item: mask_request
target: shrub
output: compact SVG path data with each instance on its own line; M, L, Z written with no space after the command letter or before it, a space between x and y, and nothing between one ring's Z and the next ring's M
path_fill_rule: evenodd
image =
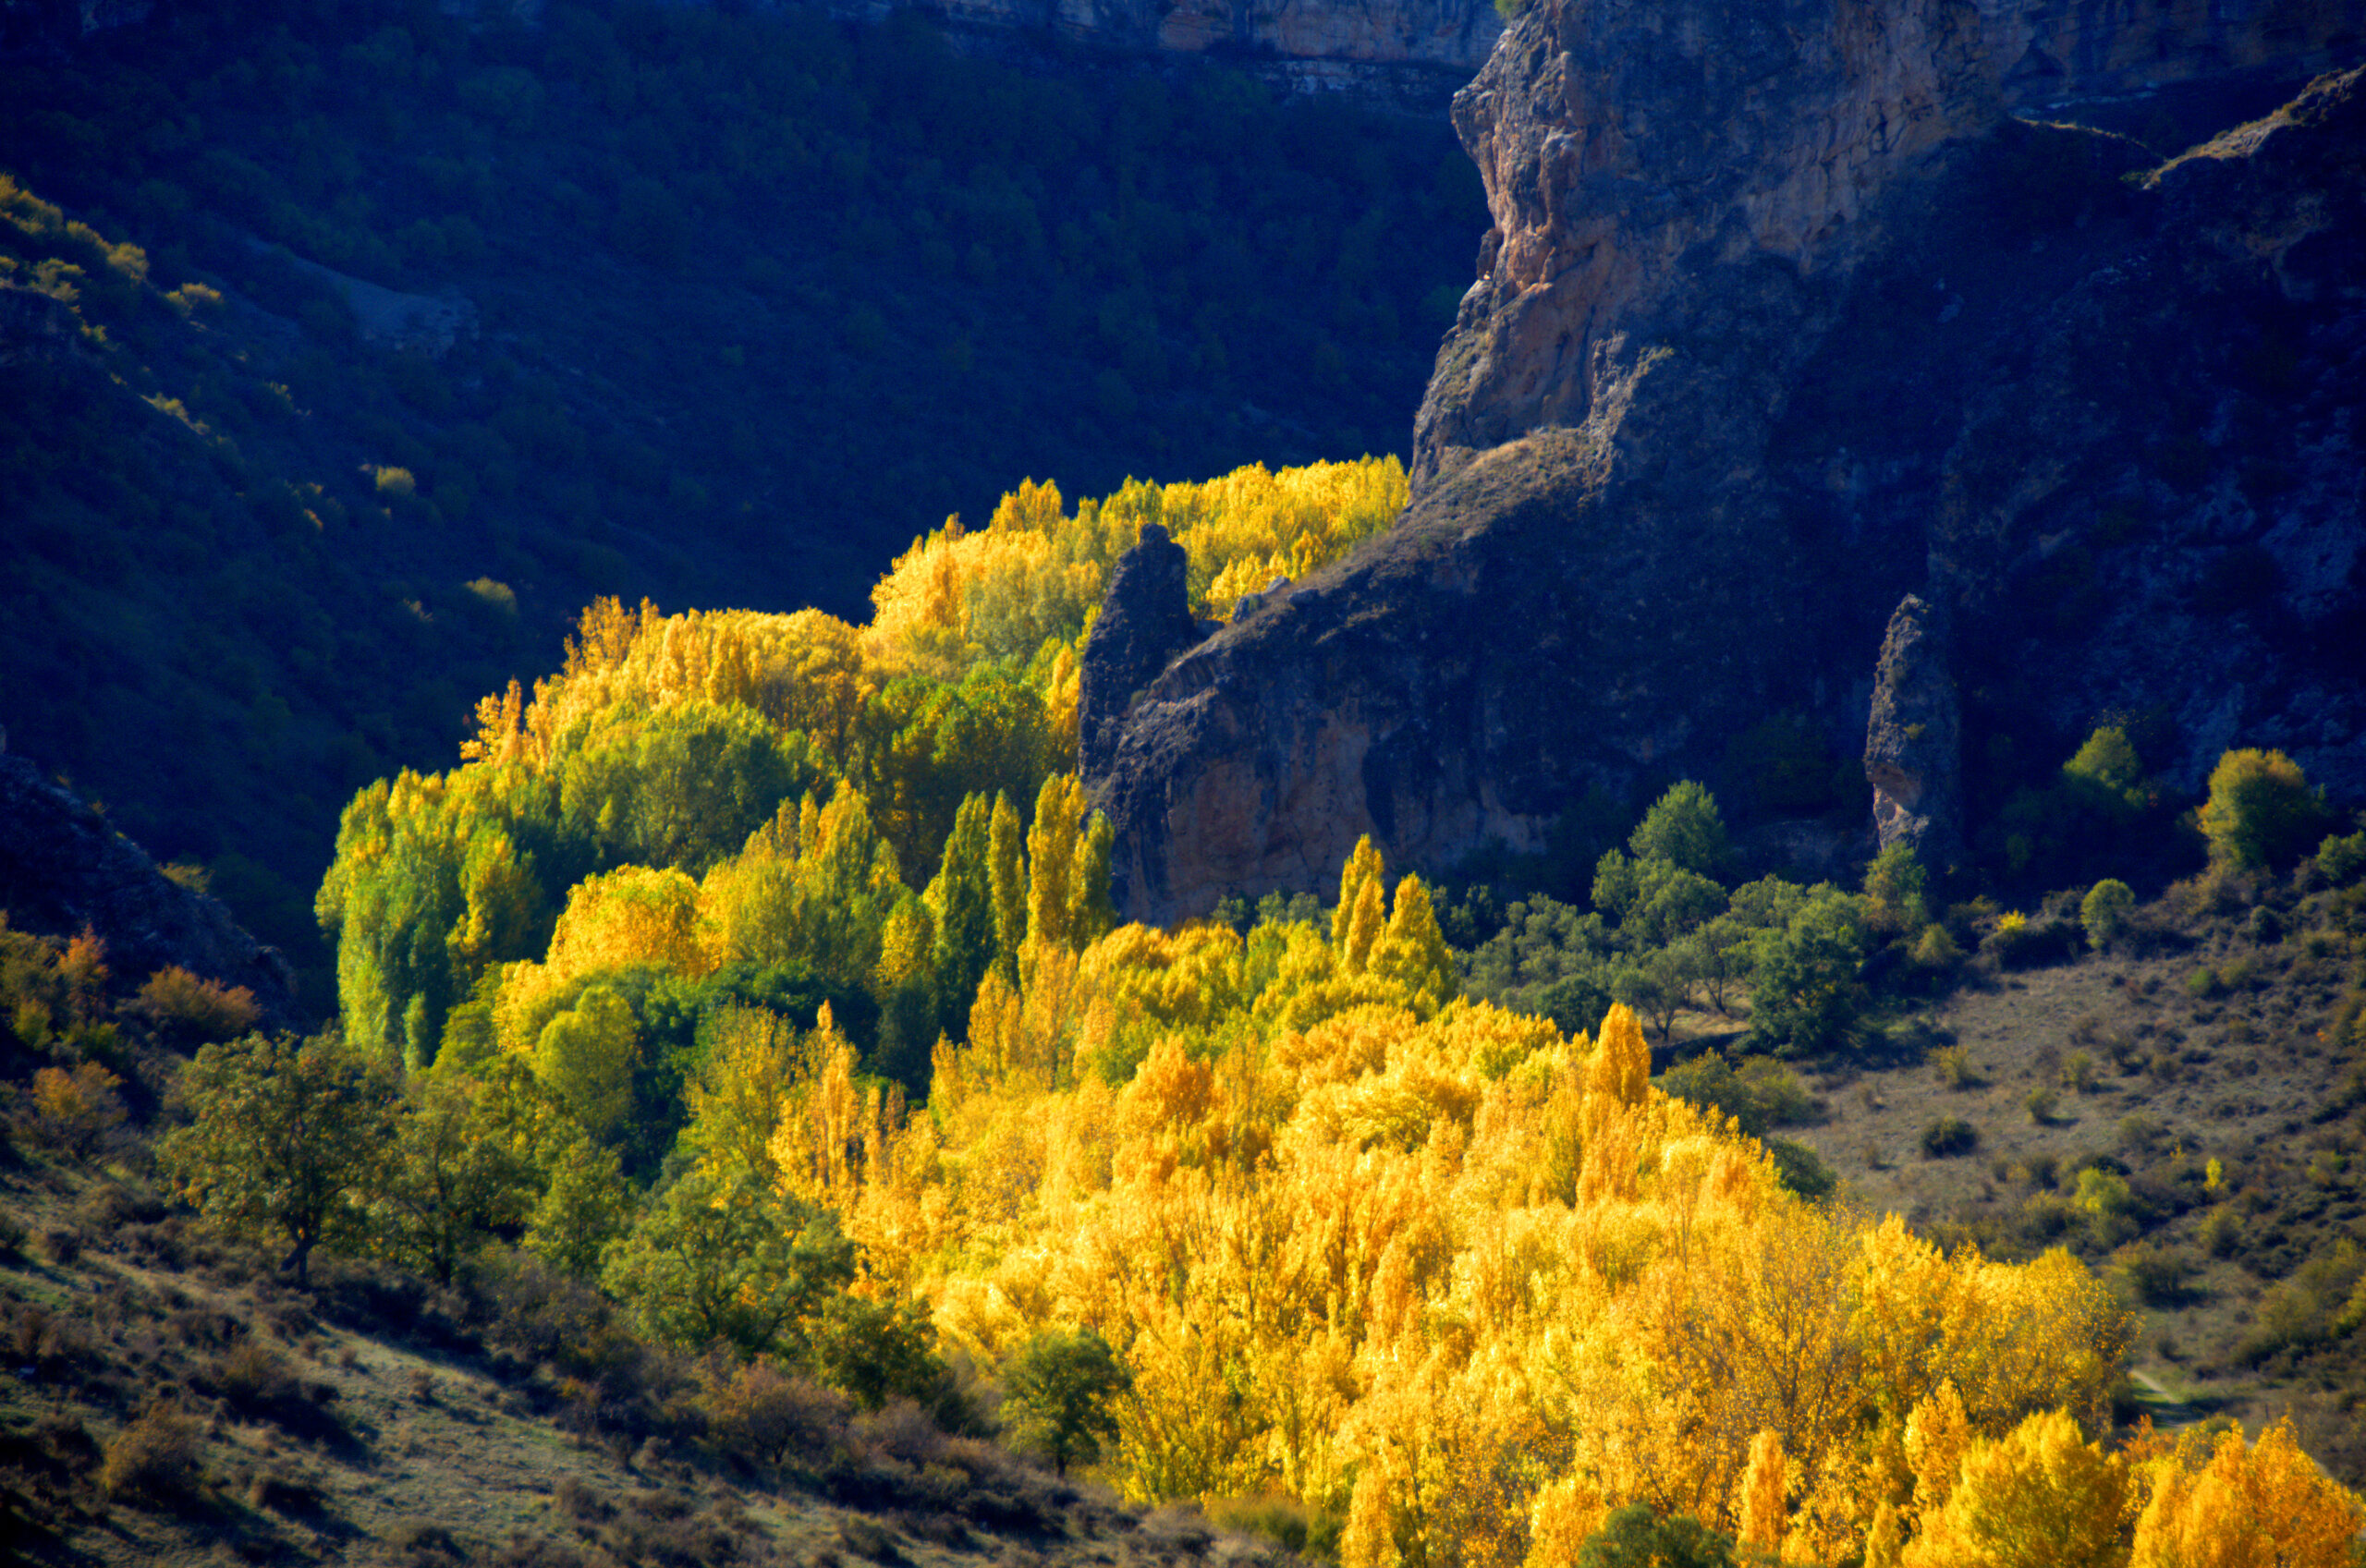
M164 1498L184 1494L195 1487L204 1440L202 1424L170 1401L159 1401L106 1444L98 1482L107 1496L118 1498L137 1494Z
M722 1451L767 1465L778 1465L794 1453L823 1457L843 1435L850 1404L845 1397L802 1376L785 1374L768 1358L734 1366L713 1356L699 1366L697 1405L705 1417L711 1440Z
M1950 1045L1941 1049L1935 1056L1935 1071L1941 1082L1950 1088L1961 1089L1977 1086L1983 1080L1970 1060L1967 1048L1960 1045Z
M2055 1119L2058 1106L2058 1092L2050 1086L2042 1085L2031 1090L2025 1100L2025 1106L2032 1122L2041 1125L2050 1124Z
M2132 1190L2123 1175L2096 1166L2091 1166L2079 1172L2075 1199L2079 1206L2092 1215L2115 1217L2126 1214L2134 1205Z
M1912 963L1921 968L1943 972L1953 969L1962 959L1961 949L1943 925L1933 924L1925 929L1912 951Z
M2318 873L2327 883L2337 886L2348 881L2366 866L2366 831L2342 836L2327 836L2316 853L2315 863Z
M200 1040L222 1040L237 1037L254 1027L261 1015L261 1008L248 987L228 988L174 965L158 971L141 987L133 1005L161 1029Z
M1798 1196L1811 1202L1830 1196L1837 1187L1837 1179L1808 1145L1792 1139L1775 1138L1766 1141L1766 1151L1775 1165L1779 1183Z
M292 1396L297 1382L285 1358L268 1346L250 1338L225 1353L213 1363L210 1377L213 1387L235 1406L250 1411L269 1408Z
M1959 1118L1950 1116L1937 1119L1927 1126L1921 1136L1921 1146L1926 1157L1934 1159L1953 1157L1970 1153L1978 1146L1979 1133L1970 1124Z
M2141 1302L2155 1306L2173 1303L2182 1295L2185 1285L2193 1270L2189 1259L2181 1252L2140 1240L2121 1247L2114 1256L2114 1271L2129 1294Z
M2217 993L2220 989L2220 977L2214 968L2203 966L2195 970L2185 981L2185 990L2189 996L2197 1000L2206 999Z
M1320 1558L1335 1558L1343 1520L1311 1507L1292 1496L1277 1493L1256 1497L1210 1498L1203 1503L1209 1519L1222 1529L1264 1537L1290 1552Z
M408 468L397 467L379 467L374 471L375 489L381 496L396 498L409 498L414 495L417 488L415 477Z
M2279 750L2237 749L2225 753L2211 775L2208 798L2197 816L2214 863L2253 870L2287 865L2324 831L2327 816L2321 792L2311 791L2300 768Z
M96 1064L84 1062L70 1072L52 1066L37 1071L19 1116L22 1132L31 1142L77 1157L87 1154L105 1135L127 1119L120 1093L121 1079Z
M2100 952L2125 940L2130 926L2135 906L2134 893L2126 883L2112 878L2097 882L2080 903L2080 920L2091 945Z
M2034 921L2017 911L2001 916L1994 931L1981 943L1981 954L2001 968L2011 969L2035 966L2070 956L2077 936L2066 924L2055 920Z

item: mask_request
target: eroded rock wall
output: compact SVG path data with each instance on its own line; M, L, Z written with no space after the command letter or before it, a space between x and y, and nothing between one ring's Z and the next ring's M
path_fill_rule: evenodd
M1528 847L1589 787L1622 795L1689 774L1746 802L1728 743L1772 712L1802 714L1838 756L1860 756L1884 626L1910 592L1949 614L1966 758L2065 756L2097 721L2141 721L2153 767L2192 790L2226 744L2282 746L2342 797L2366 796L2359 410L2366 393L2366 97L2356 76L2329 79L2275 116L2165 167L2132 140L2007 118L1975 8L1923 0L1881 11L1823 0L1759 22L1727 8L1557 0L1521 19L1455 111L1487 183L1494 227L1420 416L1414 504L1392 533L1177 658L1139 696L1089 781L1117 828L1118 896L1134 918L1200 914L1226 893L1325 887L1358 834L1370 831L1398 865L1440 870L1485 845Z
M252 991L269 1026L300 1027L307 1022L294 998L291 972L277 950L262 946L237 924L224 905L165 878L145 852L69 791L47 780L29 759L0 753L0 909L12 928L66 940L89 929L105 942L107 963L119 982L133 986L168 965Z

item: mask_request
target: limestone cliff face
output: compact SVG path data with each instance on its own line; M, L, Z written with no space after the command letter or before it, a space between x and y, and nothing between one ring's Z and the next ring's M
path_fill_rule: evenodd
M1246 59L1335 62L1445 69L1465 81L1487 57L1504 25L1491 0L920 0L920 6L956 23L1042 30L1121 48L1197 54L1215 50ZM867 9L894 9L894 0L872 0Z
M293 997L291 971L276 950L262 946L238 926L223 904L166 879L145 853L71 793L51 783L24 757L0 754L0 907L14 929L67 939L89 928L105 941L108 965L119 981L135 985L162 967L176 965L226 984L251 989L270 1027L300 1026L306 1022Z
M1440 869L1486 843L1530 846L1591 785L1620 794L1688 773L1738 797L1727 743L1773 711L1804 714L1839 757L1860 753L1889 614L1911 592L1949 616L1965 757L2065 757L2100 719L2143 719L2155 767L2193 789L2226 744L2282 746L2339 796L2366 795L2366 713L2355 650L2366 643L2359 407L2366 389L2366 97L2356 76L2329 79L2277 115L2164 168L2133 141L2005 117L1984 18L1952 0L1807 0L1762 25L1729 6L1549 0L1517 23L1455 114L1486 179L1495 225L1420 416L1414 504L1392 533L1176 659L1132 703L1090 781L1116 827L1120 901L1132 917L1197 914L1226 893L1324 886L1359 833L1371 832L1398 865Z
M1865 751L1865 772L1872 789L1873 827L1882 848L1901 843L1915 850L1922 865L1944 872L1959 865L1963 857L1959 702L1945 614L1917 595L1908 595L1892 616L1877 661Z
M1482 248L1482 277L1466 297L1416 423L1416 486L1528 430L1582 422L1605 384L1629 373L1638 334L1649 331L1685 272L1748 261L1809 273L1847 261L1863 248L1866 202L1936 146L1982 129L2003 113L1977 9L1967 0L1827 0L1786 9L1696 4L1672 9L1661 0L1586 0L1540 7L1524 18L1454 105L1455 126L1484 178L1494 225Z

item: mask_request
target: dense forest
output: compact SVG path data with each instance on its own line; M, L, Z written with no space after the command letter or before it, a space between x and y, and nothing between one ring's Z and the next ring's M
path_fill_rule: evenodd
M2173 906L2239 904L2293 878L2327 943L2354 940L2366 851L2281 757L2229 752L2194 828L2212 857L2189 889L2150 906L2115 878L2029 915L1982 899L1945 907L1909 851L1885 852L1856 888L1745 880L1717 801L1696 783L1671 787L1593 867L1587 908L1393 878L1368 844L1342 869L1336 900L1272 898L1169 931L1112 922L1107 837L1072 776L1077 662L1108 568L1151 521L1185 545L1195 612L1220 618L1248 585L1336 558L1397 512L1403 472L1385 459L1126 491L1069 508L1047 485L1007 495L986 528L922 536L877 583L870 620L592 606L556 674L485 697L458 767L375 783L348 806L318 912L337 941L342 1027L311 1041L245 1034L240 997L186 976L147 981L136 1006L201 1048L177 1090L188 1120L154 1145L158 1179L218 1229L285 1247L299 1281L315 1253L374 1255L445 1284L530 1271L611 1304L620 1331L703 1361L701 1428L726 1444L749 1409L815 1382L868 1407L906 1400L951 1430L999 1428L1150 1503L1189 1500L1344 1563L1622 1562L1614 1551L1778 1552L1797 1562L2188 1563L2235 1539L2305 1562L2346 1562L2358 1509L2274 1426L2252 1442L2227 1421L2106 1445L2161 1248L2140 1235L2239 1186L2254 1214L2270 1168L2197 1141L2155 1171L2100 1158L2062 1173L2061 1224L1931 1241L1849 1206L1812 1149L1774 1130L1811 1115L1803 1067L1898 1051L1900 1013L1968 978L2172 937ZM59 1147L127 1110L89 953L20 942L13 981L19 1043L49 1051L20 1125ZM2310 1259L2293 1328L2345 1365L2366 1270L2344 1242ZM2104 811L2153 808L2125 735L2105 726L2054 786ZM2355 976L2330 1029L2353 1056L2365 1009ZM1924 1158L1958 1156L1974 1128L1931 1126ZM1649 1034L1675 1039L1696 1043L1654 1081ZM2312 1173L2353 1200L2358 1178L2339 1161Z
M180 966L116 974L100 935L0 930L0 1295L26 1375L0 1399L0 1501L50 1542L177 1517L189 1538L337 1559L313 1467L430 1464L333 1405L367 1391L361 1331L400 1342L421 1409L481 1377L500 1410L678 1497L801 1488L901 1522L837 1526L843 1550L878 1563L972 1546L971 1524L1072 1545L1109 1525L1070 1472L1142 1509L1191 1510L1342 1568L2344 1564L2360 1562L2366 1332L2366 833L2278 751L2232 748L2194 798L2153 775L2143 719L2104 714L2071 754L1992 769L1973 799L1970 865L1929 869L1904 845L1847 861L1865 810L1860 769L1783 712L1731 738L1722 786L1666 776L1572 807L1541 849L1407 876L1364 840L1322 893L1240 895L1171 930L1117 921L1109 830L1077 773L1080 669L1115 570L1153 524L1184 550L1193 619L1352 556L1407 507L1396 433L1477 218L1440 128L1268 98L1222 69L1062 73L961 56L925 23L555 0L537 28L464 24L426 5L287 3L259 18L198 5L70 59L0 62L0 462L16 477L0 631L14 747L65 760L123 824L283 941L318 941L317 1029L269 1030L254 995ZM2147 1016L2124 1032L2092 1011L2032 1070L2018 1112L2073 1149L2006 1158L1962 1099L1993 1070L1947 1024L2049 972ZM389 1548L417 1564L766 1561L725 1510L666 1535L600 1532L617 1511L561 1482L532 1546L425 1525ZM1940 1112L1844 1159L1835 1096ZM2215 1292L2238 1327L2181 1354L2147 1319ZM2192 1354L2250 1393L2173 1399L2135 1374ZM1818 881L1769 832L1787 822L1844 846ZM1942 1198L1876 1207L1871 1182L1910 1163ZM2272 1107L2241 1100L2267 1062L2301 1088ZM2226 1116L2167 1109L2205 1078Z
M961 55L917 17L860 28L798 7L743 10L559 0L533 28L468 22L403 0L172 6L148 25L0 58L1 456L13 490L0 521L13 569L0 582L0 661L14 748L68 775L164 859L190 862L251 926L324 977L308 904L342 801L367 780L448 757L475 694L546 666L575 612L594 595L855 613L881 560L953 512L978 522L1022 475L1107 493L1133 473L1197 479L1255 460L1298 462L1404 450L1409 416L1484 224L1475 176L1445 126L1330 103L1287 103L1225 69L1083 68L1055 48L1016 65Z

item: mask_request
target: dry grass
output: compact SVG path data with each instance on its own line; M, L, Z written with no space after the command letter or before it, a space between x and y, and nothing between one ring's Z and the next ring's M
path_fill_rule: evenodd
M2359 1068L2319 1037L2345 983L2338 948L2300 932L2267 942L2240 906L2188 913L2179 943L2144 957L2092 955L2054 966L1973 976L1962 990L1889 1023L1890 1051L1879 1071L1827 1063L1818 1084L1828 1115L1799 1134L1843 1180L1843 1201L1904 1215L1923 1232L2009 1257L2067 1245L2110 1274L2145 1316L2126 1412L2173 1422L2225 1412L2254 1422L2291 1405L2322 1457L2354 1481L2366 1463L2360 1379L2301 1358L2260 1355L2253 1318L2272 1284L2347 1234L2366 1241L2366 1209L2348 1107L2359 1097ZM1925 1131L1947 1117L1969 1123L1979 1137L1970 1156L1933 1159L1921 1148ZM2127 1196L2117 1213L2095 1209L2111 1205L2114 1176ZM2188 984L2201 968L2214 978L2206 989Z
M729 1442L616 1441L594 1428L571 1433L549 1372L437 1336L432 1299L410 1332L357 1327L332 1278L311 1295L285 1288L261 1261L190 1237L180 1221L63 1163L0 1170L0 1210L36 1234L99 1210L120 1217L67 1263L22 1254L0 1261L0 1340L28 1376L0 1380L0 1491L28 1562L210 1568L233 1562L585 1568L882 1563L923 1568L1017 1562L1054 1568L1112 1562L1145 1522L1105 1492L1064 1484L990 1442L945 1435L909 1408L848 1418L842 1402L781 1378L743 1387L751 1435L788 1464L779 1469ZM1207 1556L1235 1565L1279 1563L1271 1542L1225 1534ZM1143 1537L1145 1553L1172 1555L1172 1541Z

